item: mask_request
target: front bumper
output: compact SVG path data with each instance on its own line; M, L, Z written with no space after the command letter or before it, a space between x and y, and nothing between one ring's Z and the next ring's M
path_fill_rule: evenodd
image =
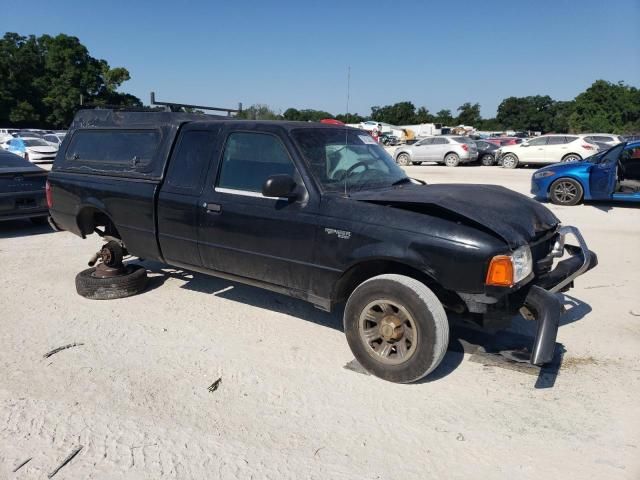
M531 353L530 362L535 365L543 365L552 361L554 355L556 338L563 307L559 299L553 294L569 289L576 278L597 265L597 257L595 253L589 250L580 232L576 227L564 226L558 230L558 235L554 247L545 260L551 262L556 258L563 257L566 251L570 257L561 261L555 267L546 274L535 279L525 299L523 310L524 316L533 316L538 323L537 333ZM564 242L569 234L576 239L578 245L569 245Z

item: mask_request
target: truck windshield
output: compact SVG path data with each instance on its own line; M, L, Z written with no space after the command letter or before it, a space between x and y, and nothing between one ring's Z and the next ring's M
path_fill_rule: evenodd
M405 181L409 181L404 172L381 146L366 132L351 129L333 128L300 128L292 131L292 136L299 148L312 173L325 191L348 191L388 187Z

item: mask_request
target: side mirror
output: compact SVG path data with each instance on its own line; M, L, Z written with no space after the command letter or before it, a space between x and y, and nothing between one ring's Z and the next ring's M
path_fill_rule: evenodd
M268 197L274 197L295 198L297 194L295 192L296 183L290 175L286 174L276 174L278 175L273 175L267 178L263 184L262 191L263 196Z

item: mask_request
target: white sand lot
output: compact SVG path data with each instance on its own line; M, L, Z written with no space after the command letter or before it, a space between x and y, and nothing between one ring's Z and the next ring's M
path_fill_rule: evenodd
M429 381L414 385L396 385L342 368L353 358L342 334L340 313L325 314L302 302L247 286L146 262L153 275L152 288L144 294L122 300L90 301L75 294L74 278L100 244L96 236L87 240L17 221L0 226L0 479L43 479L80 445L84 448L53 479L215 479L219 478L294 479L524 479L555 478L640 479L640 208L600 204L550 208L567 224L577 225L599 258L599 267L578 279L569 299L575 309L560 328L558 340L567 349L558 376L536 389L536 376L470 361L470 355L451 350ZM532 170L504 170L497 167L443 167L426 165L407 168L408 173L432 183L453 182L498 183L527 194ZM84 343L44 359L45 352L73 342ZM221 377L218 389L211 393L207 387ZM12 470L28 458L32 459L14 474Z

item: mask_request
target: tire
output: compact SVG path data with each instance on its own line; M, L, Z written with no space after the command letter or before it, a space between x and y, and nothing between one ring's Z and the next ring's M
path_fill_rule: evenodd
M75 280L77 293L86 298L96 300L108 300L128 297L140 293L146 289L148 279L145 268L139 265L127 265L125 274L113 277L105 278L101 278L93 276L96 268L89 268L78 273Z
M441 303L436 296L426 285L412 278L395 274L386 274L371 278L358 286L348 299L344 314L344 327L347 341L357 361L370 373L382 379L397 383L408 383L416 381L428 375L440 364L446 352L449 336L449 326L447 316ZM388 335L390 331L401 338L385 339L384 334ZM365 335L365 331L373 332L368 339Z
M460 159L458 155L454 153L450 153L445 156L444 161L445 165L449 167L456 167L460 164Z
M495 159L493 155L489 154L486 154L482 156L481 160L481 164L484 166L493 166L495 163Z
M580 161L583 159L577 154L573 154L574 153L566 155L562 158L562 162L575 162Z
M411 164L415 166L423 165L422 164L422 162L420 162L412 161Z
M502 164L503 168L514 169L518 166L519 162L519 161L516 155L511 153L509 153L502 156Z
M552 183L549 189L549 198L552 203L559 205L572 206L577 204L582 200L584 191L581 184L575 180L568 178L560 178Z
M405 153L401 153L397 158L397 164L403 166L408 166L411 162L409 154Z

